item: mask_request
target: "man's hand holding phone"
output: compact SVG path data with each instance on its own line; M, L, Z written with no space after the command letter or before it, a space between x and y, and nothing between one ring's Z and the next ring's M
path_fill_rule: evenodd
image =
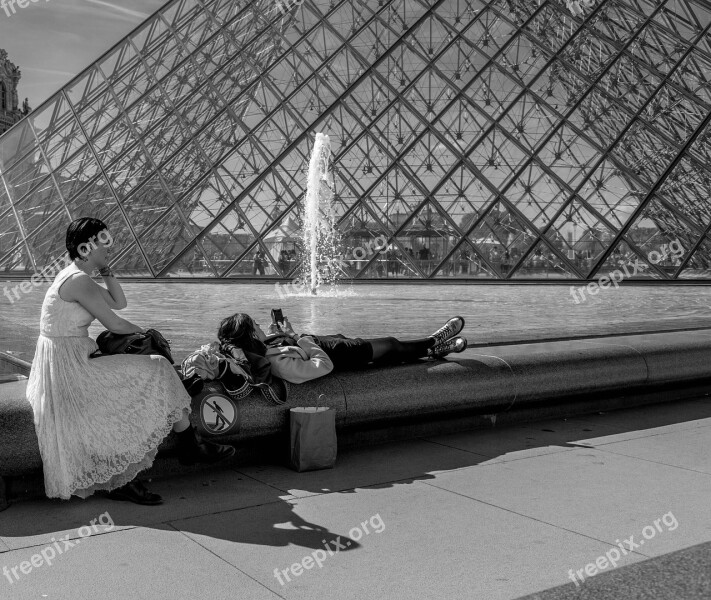
M290 323L286 317L284 317L282 309L272 309L271 312L272 323L269 327L268 333L271 335L275 335L282 333L292 338L296 338L296 335Z
M288 335L292 337L296 337L296 333L295 333L291 324L287 318L284 318L284 319L281 324L281 330Z

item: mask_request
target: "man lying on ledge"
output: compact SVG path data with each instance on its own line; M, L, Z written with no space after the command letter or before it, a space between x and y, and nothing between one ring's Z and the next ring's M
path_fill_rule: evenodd
M422 358L441 358L451 353L459 353L467 348L467 340L459 335L464 326L464 319L459 316L449 319L446 324L428 337L415 340L402 341L392 337L366 339L345 337L341 334L325 335L297 334L287 319L269 326L267 335L251 317L244 313L238 313L223 320L218 331L218 338L223 348L228 349L230 345L265 356L270 362L273 375L292 383L301 383L321 377L333 371L358 369L368 365L379 366L407 363Z

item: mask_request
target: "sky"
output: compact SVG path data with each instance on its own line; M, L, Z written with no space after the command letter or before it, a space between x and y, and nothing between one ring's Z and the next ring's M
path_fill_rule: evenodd
M10 17L2 7L3 3L7 4L12 0L0 0L0 47L8 52L8 58L20 68L22 76L18 88L20 103L27 97L32 108L36 108L169 0L25 0L29 5L22 9L14 3L15 13L7 6Z

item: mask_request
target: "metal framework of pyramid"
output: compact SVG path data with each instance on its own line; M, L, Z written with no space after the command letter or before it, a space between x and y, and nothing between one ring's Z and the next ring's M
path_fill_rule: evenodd
M107 222L117 242L112 265L121 274L149 278L175 277L237 278L294 276L300 262L299 229L309 155L317 132L329 134L333 153L334 199L344 276L361 279L588 280L636 262L637 279L711 279L711 127L711 4L705 0L346 0L176 0L169 3L0 139L0 276L36 273L63 253L66 225L74 218L93 215Z

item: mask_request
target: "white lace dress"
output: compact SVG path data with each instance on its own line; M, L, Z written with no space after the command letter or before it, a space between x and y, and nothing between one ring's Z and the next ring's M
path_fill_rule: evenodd
M46 496L68 499L72 494L85 498L99 490L112 490L134 479L137 473L151 466L161 442L190 405L190 398L171 364L163 356L117 355L90 359L88 355L97 350L96 342L88 336L88 327L95 318L78 303L61 300L58 290L66 279L81 270L73 263L59 273L47 292L42 308L39 339L27 388L27 397L34 411L34 419L44 470Z

